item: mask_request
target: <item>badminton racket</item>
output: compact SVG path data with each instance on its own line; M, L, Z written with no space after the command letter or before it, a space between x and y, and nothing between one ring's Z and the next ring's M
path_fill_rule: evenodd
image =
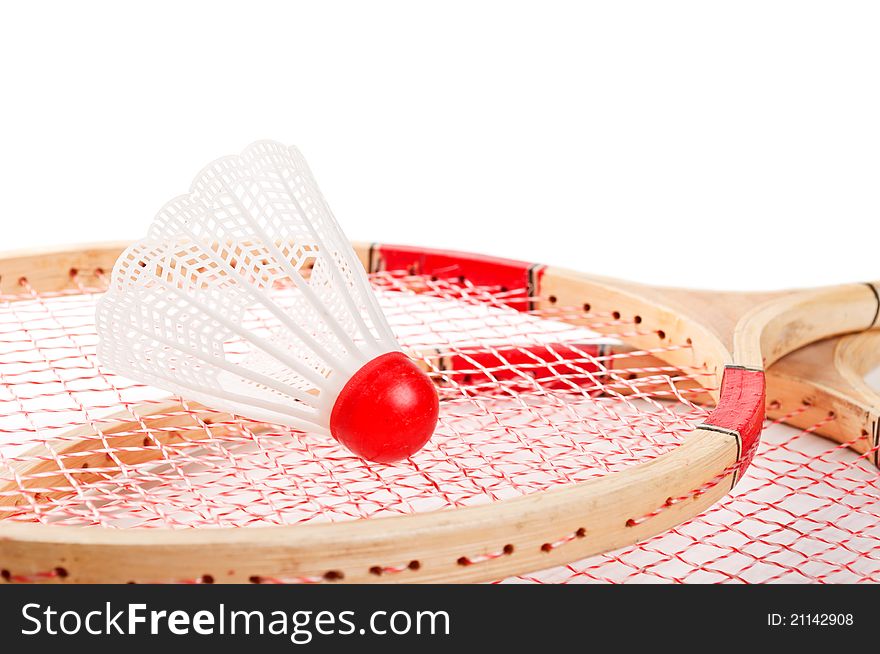
M369 466L330 440L207 410L106 372L95 361L93 309L122 245L5 256L0 261L2 304L0 492L0 567L4 579L19 581L481 581L545 569L639 542L689 521L730 492L753 458L764 414L764 368L792 351L829 336L868 329L877 323L877 288L869 284L787 293L730 294L658 289L542 266L473 255L394 246L355 246L400 343L428 369L441 394L441 420L432 445L403 465ZM869 433L864 450L877 447ZM256 321L252 330L272 329Z

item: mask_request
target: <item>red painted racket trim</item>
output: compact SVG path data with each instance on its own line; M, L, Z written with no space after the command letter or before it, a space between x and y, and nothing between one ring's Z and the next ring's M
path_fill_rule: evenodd
M438 364L445 377L457 383L481 383L522 379L523 372L537 378L544 379L560 375L568 375L574 378L582 377L586 374L599 372L602 367L588 359L602 357L608 354L609 346L599 343L584 343L582 344L571 344L564 348L559 348L552 345L519 347L507 349L503 347L470 351L466 350L438 358ZM576 364L566 363L576 359Z
M478 286L499 286L502 291L525 291L530 299L536 295L545 266L517 260L445 250L400 245L374 244L370 246L369 258L370 272L404 270L416 275L427 275L442 278L462 278ZM522 306L524 311L534 307L529 302Z
M735 366L727 366L724 372L718 405L704 423L707 428L737 433L740 451L737 458L744 461L741 473L747 467L748 459L760 435L765 417L766 387L764 371Z

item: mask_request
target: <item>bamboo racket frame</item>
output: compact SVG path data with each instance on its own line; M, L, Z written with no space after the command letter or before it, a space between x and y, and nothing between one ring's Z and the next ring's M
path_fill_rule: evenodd
M57 527L0 520L0 566L12 576L33 576L56 570L47 580L74 582L143 582L211 579L223 582L247 582L270 578L361 582L372 581L481 581L551 567L642 540L670 528L702 512L728 492L750 462L764 416L765 390L763 369L795 349L830 336L876 327L880 305L875 285L861 284L795 292L745 294L696 292L648 287L585 275L573 271L475 255L408 247L356 244L357 254L368 271L403 270L429 275L454 270L466 280L528 290L535 308L582 306L636 320L643 328L631 343L638 347L687 343L664 357L672 365L701 366L714 373L720 385L716 408L701 427L688 434L680 445L653 460L583 483L482 506L349 522L240 529L142 529L112 530L95 527ZM75 288L75 282L95 286L127 244L115 243L0 256L0 290L20 293L22 281L39 293ZM60 470L61 475L88 474L81 470ZM791 388L780 403L804 389ZM102 435L112 440L114 430L102 430ZM184 439L191 425L184 425L179 436ZM399 574L380 574L387 569L402 570ZM562 547L543 546L566 539Z

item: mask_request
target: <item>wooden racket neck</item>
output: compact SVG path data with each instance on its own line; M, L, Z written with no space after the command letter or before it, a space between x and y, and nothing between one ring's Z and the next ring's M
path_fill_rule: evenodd
M608 279L608 282L642 296L646 303L654 302L668 307L670 312L703 324L731 354L738 364L758 368L770 366L788 353L814 342L837 335L864 331L877 327L880 320L880 295L877 283L858 283L814 289L748 292L734 291L725 292L653 287ZM603 277L589 276L592 280L603 281Z
M768 370L768 416L803 429L815 430L817 425L822 436L836 441L861 454L867 455L875 465L880 465L877 452L880 445L880 393L865 382L865 374L880 365L880 331L874 330L811 344L785 357Z

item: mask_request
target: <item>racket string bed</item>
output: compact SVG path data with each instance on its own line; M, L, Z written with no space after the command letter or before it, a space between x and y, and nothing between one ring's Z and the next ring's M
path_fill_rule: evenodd
M532 298L525 290L476 284L467 279L399 270L370 275L380 304L404 350L418 360L438 386L442 415L433 442L415 457L395 465L370 465L326 437L251 421L195 406L103 370L95 358L94 308L103 287L87 285L71 270L74 289L40 294L23 278L17 292L0 296L0 491L0 519L14 522L107 528L240 528L356 520L486 504L595 479L653 458L672 448L706 419L712 371L667 365L663 355L688 345L662 345L637 349L617 348L633 336L651 337L641 320L585 307L561 307L550 297ZM871 452L862 455L803 430L770 424L749 471L733 493L695 519L640 544L571 564L499 582L641 582L880 581L880 488ZM376 577L402 576L422 565L416 560L391 561L369 568ZM512 554L512 546L501 542L495 551L459 555L458 565L469 566ZM324 575L287 578L253 576L253 583L306 583L338 581L332 569ZM542 545L548 554L588 535L586 526ZM33 581L66 574L62 566L28 578L0 570L6 581ZM274 326L266 315L248 315L248 329L268 331ZM212 582L214 575L157 581ZM60 447L86 443L72 451Z
M506 582L559 583L658 583L847 583L880 581L880 480L872 459L874 450L859 455L843 445L813 435L822 424L799 431L784 425L785 417L768 423L749 473L732 494L694 520L638 545L535 575L526 575ZM836 419L832 413L823 419L824 425Z

